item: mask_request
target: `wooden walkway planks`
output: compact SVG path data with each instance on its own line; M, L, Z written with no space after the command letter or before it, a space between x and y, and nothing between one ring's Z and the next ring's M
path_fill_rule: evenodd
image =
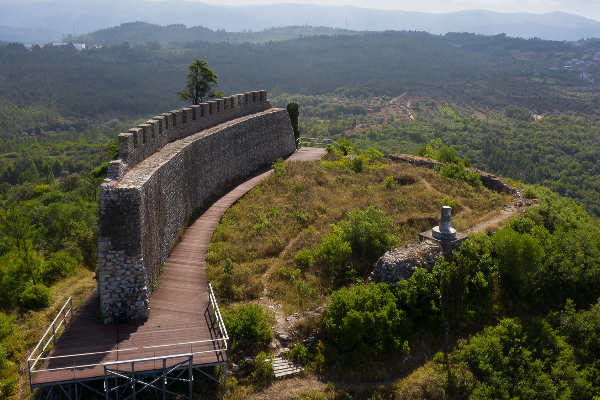
M159 279L157 288L150 298L150 317L146 320L135 320L119 325L101 323L98 317L99 300L95 289L75 313L69 325L50 352L49 357L65 357L45 361L33 378L33 386L49 383L96 378L104 375L103 363L197 352L206 352L194 356L193 365L213 364L224 361L225 355L219 342L215 342L212 317L208 311L209 299L207 288L205 254L213 232L225 211L238 199L271 174L272 170L262 170L249 176L247 180L219 199L188 228L183 238L165 263L164 271ZM321 159L324 149L312 148L302 148L289 157L289 161L309 161ZM157 367L151 361L142 367L148 371ZM177 345L178 343L208 341L192 345ZM56 368L70 368L65 370L49 371ZM172 365L181 360L173 360L168 364Z
M299 363L294 363L291 361L285 360L280 357L277 357L272 360L273 371L276 378L287 375L293 374L299 372L304 371L304 367Z

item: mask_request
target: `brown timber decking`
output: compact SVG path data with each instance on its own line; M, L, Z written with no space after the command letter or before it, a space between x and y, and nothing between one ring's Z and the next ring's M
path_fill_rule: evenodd
M52 383L95 379L104 376L104 363L195 353L192 365L208 365L226 362L226 355L222 341L218 340L214 317L209 308L209 296L207 287L205 255L214 230L224 212L238 199L272 173L266 169L249 176L247 180L219 199L188 228L183 238L166 261L156 289L150 299L150 317L146 320L133 320L120 325L102 323L98 316L99 300L95 289L76 313L47 357L61 357L46 359L32 378L32 386L39 386ZM289 157L289 161L307 161L320 159L324 152L322 148L302 148ZM135 371L161 369L161 360L136 363ZM118 368L131 371L131 364L124 364ZM183 359L171 359L167 365L173 365Z

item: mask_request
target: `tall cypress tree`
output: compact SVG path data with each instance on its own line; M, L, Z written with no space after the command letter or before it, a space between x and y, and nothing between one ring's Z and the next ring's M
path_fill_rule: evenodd
M287 109L293 129L296 142L297 149L300 145L300 141L298 125L299 111L299 107L297 103L295 102L291 102L287 104Z

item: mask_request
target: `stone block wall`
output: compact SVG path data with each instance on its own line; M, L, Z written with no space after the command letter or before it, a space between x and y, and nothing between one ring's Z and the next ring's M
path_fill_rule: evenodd
M289 117L286 110L272 108L266 100L266 92L253 92L215 101L187 110L168 113L164 119L156 117L147 126L140 126L119 137L120 159L114 164L101 188L98 269L98 288L102 309L107 322L115 315L124 314L132 318L143 318L149 315L148 303L159 266L168 256L169 248L187 216L213 194L217 188L233 178L247 174L264 165L295 152L295 140ZM190 135L191 126L196 126L198 130ZM196 120L192 117L195 108Z

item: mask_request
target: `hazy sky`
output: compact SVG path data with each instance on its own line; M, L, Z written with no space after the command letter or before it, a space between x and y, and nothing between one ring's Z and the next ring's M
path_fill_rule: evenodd
M600 0L409 0L279 0L200 0L204 3L226 5L244 5L278 3L303 3L323 5L351 5L368 8L390 9L412 11L418 11L434 13L439 13L457 11L469 9L485 9L498 12L519 12L542 13L557 11L580 15L591 19L600 20Z

